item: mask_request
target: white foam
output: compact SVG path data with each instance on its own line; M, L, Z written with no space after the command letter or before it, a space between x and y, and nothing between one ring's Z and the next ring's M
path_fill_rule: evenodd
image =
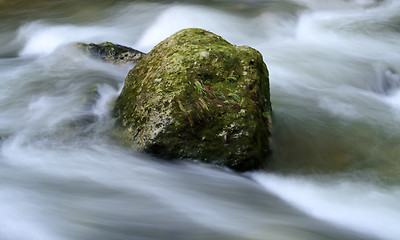
M102 84L98 86L98 91L100 95L100 97L98 101L96 103L93 109L94 114L98 115L99 117L103 117L110 109L110 103L111 99L117 95L117 90L116 90L110 86L105 84Z
M38 207L31 203L33 201L20 191L14 190L3 189L0 193L1 204L0 213L1 216L0 221L0 239L8 240L12 240L16 239L21 240L49 240L60 239L60 237L55 238L55 236L39 221L40 217L40 213L36 211Z
M53 25L40 21L36 21L22 26L19 30L17 40L23 42L24 46L20 52L20 56L33 55L47 55L52 53L60 46L73 42L92 40L98 39L108 30L97 27L67 25Z
M243 23L244 19L239 20L234 16L212 9L198 6L184 6L174 6L169 8L164 11L157 17L152 25L146 30L136 46L139 49L143 49L144 51L148 51L158 43L179 30L186 28L200 28L217 33L222 34L225 39L234 43L235 43L241 39L245 39L243 32L240 32L239 29L245 29L250 26L245 23ZM240 26L241 21L244 26ZM236 24L231 24L233 22Z
M357 119L363 116L358 112L358 107L349 102L344 102L335 100L329 97L322 97L320 101L319 102L319 107L320 107L327 110L334 115L343 117L351 119Z
M356 182L333 180L329 183L323 183L317 179L302 177L290 177L273 174L254 173L251 177L258 182L268 190L280 197L297 208L314 217L369 235L373 235L388 240L397 240L400 235L400 229L398 225L400 222L400 212L394 209L400 209L400 203L398 200L400 196L400 190L397 186L392 189L382 189L377 186L375 186L360 182Z

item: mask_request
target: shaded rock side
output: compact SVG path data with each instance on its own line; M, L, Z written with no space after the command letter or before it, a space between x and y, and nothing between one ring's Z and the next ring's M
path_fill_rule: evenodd
M191 158L228 167L240 171L262 168L270 151L269 140L271 125L271 111L268 72L261 54L254 49L246 46L234 46L216 34L200 29L183 29L160 43L129 72L120 96L116 100L114 114L121 129L121 134L134 149L146 151L167 158Z
M142 59L146 54L132 48L116 44L109 42L103 42L105 43L97 44L92 43L88 44L82 43L77 43L77 47L85 52L89 55L103 60L108 62L115 63L136 63Z

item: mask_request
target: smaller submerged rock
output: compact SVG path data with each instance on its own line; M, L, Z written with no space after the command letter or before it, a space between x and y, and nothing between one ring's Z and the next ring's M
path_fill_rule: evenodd
M82 43L77 43L77 46L91 56L102 59L102 60L113 63L136 63L142 59L146 54L132 48L116 44L109 42L103 42L105 43L96 44L92 43L88 44Z

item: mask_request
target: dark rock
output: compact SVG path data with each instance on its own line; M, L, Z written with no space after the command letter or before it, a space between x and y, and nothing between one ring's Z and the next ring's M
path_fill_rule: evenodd
M77 46L91 56L102 59L108 62L115 63L136 63L142 59L145 55L145 53L139 51L128 47L116 44L109 42L103 42L105 43L97 44L92 43L88 44L82 43L77 43Z

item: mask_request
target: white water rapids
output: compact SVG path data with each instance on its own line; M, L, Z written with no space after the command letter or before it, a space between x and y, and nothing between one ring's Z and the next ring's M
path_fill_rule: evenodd
M0 240L192 239L272 239L276 240L371 239L400 240L400 49L400 0L294 0L132 1L122 0L93 2L88 0L55 1L35 0L29 2L0 0ZM262 53L269 70L274 117L273 152L267 170L242 174L195 162L167 162L125 149L112 136L113 120L110 116L112 104L122 87L126 74L132 66L118 66L92 59L72 49L69 44L77 42L98 43L109 41L147 52L164 38L185 27L200 27L214 32L236 45L250 45Z

